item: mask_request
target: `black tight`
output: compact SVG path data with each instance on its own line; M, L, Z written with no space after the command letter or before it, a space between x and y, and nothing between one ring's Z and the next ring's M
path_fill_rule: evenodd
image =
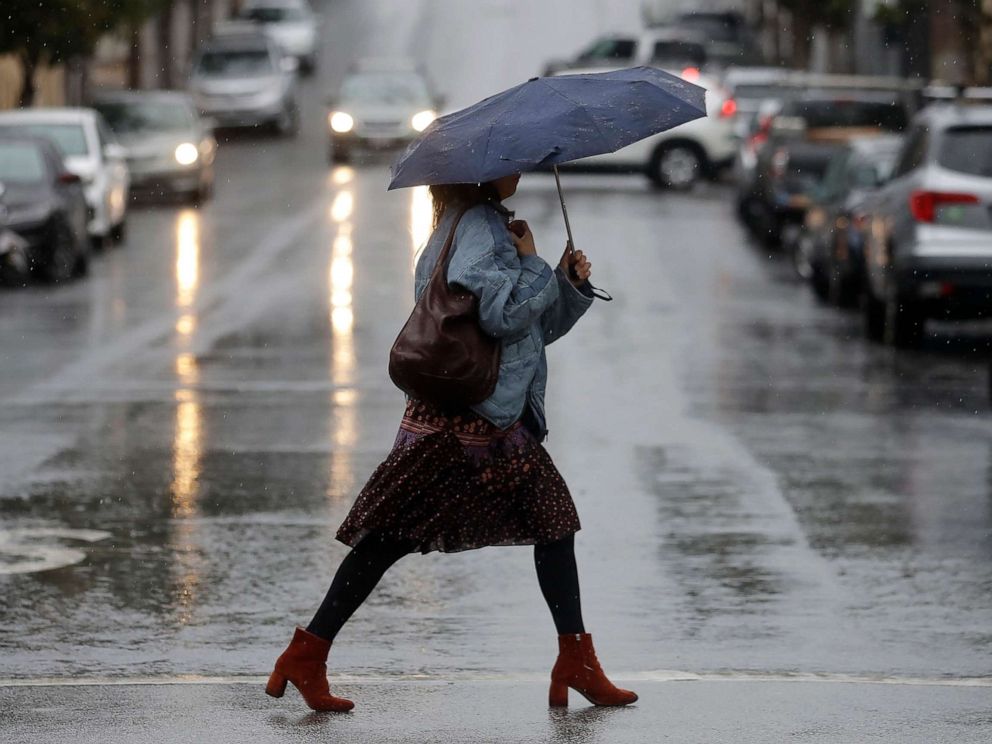
M342 561L320 606L307 628L311 633L332 641L351 616L366 599L388 569L401 558L414 549L410 543L371 533L364 537ZM574 553L574 534L558 541L535 546L534 556L540 587L551 612L558 634L585 632L582 621L577 571Z

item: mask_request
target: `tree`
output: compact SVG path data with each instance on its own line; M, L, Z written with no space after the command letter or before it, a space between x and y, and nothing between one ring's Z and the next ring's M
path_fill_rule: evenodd
M36 92L34 77L40 64L61 64L74 57L89 57L100 37L117 27L122 21L138 17L142 12L153 13L155 0L57 0L43 3L36 0L3 0L3 21L0 25L0 53L10 53L16 56L20 64L22 75L22 85L19 97L19 105L25 107L33 104Z
M779 5L790 12L792 20L793 50L792 58L793 66L802 69L809 67L813 33L818 26L830 33L849 29L858 6L857 0L779 0Z

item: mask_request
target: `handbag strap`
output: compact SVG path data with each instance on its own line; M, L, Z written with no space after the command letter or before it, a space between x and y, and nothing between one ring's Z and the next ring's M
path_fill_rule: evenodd
M456 230L461 219L470 207L467 206L459 210L454 220L445 243L438 257L431 275L431 282L442 268L445 273L445 280L449 261L449 255L454 239Z

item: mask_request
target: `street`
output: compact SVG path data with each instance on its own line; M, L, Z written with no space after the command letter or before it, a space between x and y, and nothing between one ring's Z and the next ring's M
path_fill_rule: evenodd
M577 243L593 261L593 281L616 298L596 304L569 337L549 350L549 450L575 496L583 527L576 540L586 619L606 670L643 693L636 709L548 724L542 683L554 660L555 638L527 547L405 557L337 639L329 660L332 688L356 697L346 741L783 741L988 741L992 726L992 495L991 324L945 325L916 352L867 344L857 316L819 305L781 257L751 242L736 219L728 185L710 182L686 194L653 190L643 176L566 175L563 179ZM276 702L262 695L261 681L296 624L306 624L347 548L333 538L355 495L392 443L404 401L385 373L389 347L412 306L415 252L431 232L427 189L385 191L392 152L365 155L350 166L327 165L325 96L350 60L366 53L412 55L423 61L454 109L538 72L541 62L602 21L596 3L480 3L478 37L457 34L473 11L454 2L323 3L325 46L318 76L301 82L302 130L299 138L220 134L215 199L199 209L165 203L139 205L129 214L126 241L96 256L84 281L0 293L0 720L6 741L41 741L30 732L55 724L63 701L78 714L90 693L105 713L63 732L76 741L177 741L164 721L214 699L224 711L250 710L259 729L225 729L237 741L338 739L339 716L309 716L295 692ZM553 177L532 173L507 205L531 224L541 255L556 264L566 240ZM161 727L117 720L106 711L154 692ZM448 702L476 712L454 726ZM174 686L115 688L100 685L131 680ZM570 25L545 38L551 19L565 13ZM216 721L210 738L226 741ZM491 40L512 33L510 47Z

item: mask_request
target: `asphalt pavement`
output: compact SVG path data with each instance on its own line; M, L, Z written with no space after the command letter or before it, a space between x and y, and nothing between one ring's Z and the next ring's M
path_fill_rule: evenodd
M920 352L898 352L864 342L857 317L818 305L779 257L751 243L735 221L727 184L705 184L689 194L657 192L641 176L565 176L575 240L593 261L594 281L617 299L595 305L571 335L550 348L549 450L570 485L584 526L576 540L586 619L606 668L643 695L631 710L547 712L544 681L554 657L555 638L526 547L407 557L396 566L334 644L331 667L334 684L361 704L348 716L308 715L293 692L277 702L261 694L261 681L297 623L307 622L346 548L332 539L356 492L391 445L403 403L385 372L387 350L411 307L415 252L429 233L430 205L424 189L385 193L390 153L367 154L351 167L326 165L323 98L351 57L371 52L421 58L456 107L536 73L543 59L572 51L601 26L637 22L627 3L336 2L324 4L326 49L320 75L302 83L303 132L297 140L235 134L220 138L216 198L201 209L145 203L131 213L126 241L96 257L85 281L0 293L0 726L4 741L250 741L887 742L988 741L992 733L992 440L989 325L935 326ZM532 174L508 205L532 225L541 255L557 260L565 241L553 179Z

